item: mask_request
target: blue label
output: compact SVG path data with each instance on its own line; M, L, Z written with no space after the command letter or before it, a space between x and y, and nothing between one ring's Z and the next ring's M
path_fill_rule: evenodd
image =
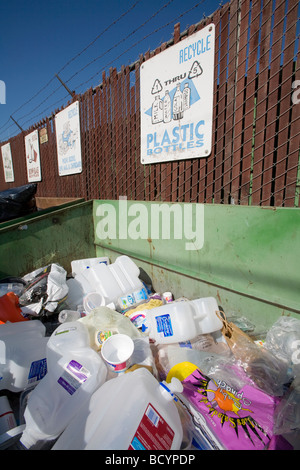
M132 448L135 450L146 450L145 448L138 438L135 436L132 441L131 444Z
M157 332L160 333L165 337L173 336L174 333L173 332L171 319L169 314L165 314L157 317L155 317L157 325Z
M47 363L46 358L40 360L32 362L29 373L28 378L28 383L32 383L40 380L46 375L47 371Z
M136 302L142 301L143 300L147 300L148 296L146 291L145 288L143 288L138 292L137 292L133 295L135 295Z
M190 341L186 341L184 342L179 342L179 345L180 347L192 349L192 346Z

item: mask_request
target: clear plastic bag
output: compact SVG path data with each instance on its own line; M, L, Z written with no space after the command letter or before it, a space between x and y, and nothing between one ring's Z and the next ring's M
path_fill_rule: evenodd
M292 317L281 316L268 331L264 345L264 347L280 360L286 364L287 372L289 374L291 379L296 378L300 379L300 320Z
M274 434L288 434L297 430L300 430L300 388L291 387L278 405L276 411L274 429Z

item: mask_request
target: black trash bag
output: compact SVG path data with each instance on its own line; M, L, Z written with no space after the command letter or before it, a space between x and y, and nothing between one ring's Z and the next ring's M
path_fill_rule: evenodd
M15 188L8 189L0 192L0 222L8 221L9 220L27 215L36 211L37 211L35 196L37 189L37 183L32 183Z

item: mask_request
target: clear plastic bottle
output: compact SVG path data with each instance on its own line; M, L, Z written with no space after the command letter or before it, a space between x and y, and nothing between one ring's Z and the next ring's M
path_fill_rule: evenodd
M190 301L174 302L157 307L147 311L146 318L142 330L148 333L150 338L156 341L157 344L164 344L181 342L191 340L201 334L211 333L218 330L221 330L223 325L216 313L219 309L216 299L212 297L208 297Z
M75 417L53 446L52 450L68 450L72 449L81 450L138 450L176 450L180 449L183 433L180 418L176 405L173 400L176 399L174 392L182 392L182 383L176 379L167 385L165 382L159 383L153 375L145 368L141 368L108 381L97 390L86 405Z
M35 449L42 448L50 442L57 438L77 413L86 406L91 395L106 379L107 369L101 357L89 346L89 336L86 326L76 321L60 325L52 334L47 345L47 355L48 373L30 394L24 414L26 426L20 441L23 446L28 449Z
M61 323L63 323L75 321L83 317L84 315L84 314L78 311L70 310L63 310L59 313L58 317L58 321Z

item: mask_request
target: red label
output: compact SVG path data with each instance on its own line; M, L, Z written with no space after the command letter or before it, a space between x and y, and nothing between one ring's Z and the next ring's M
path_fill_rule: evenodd
M170 450L174 436L174 432L168 424L151 404L149 403L146 409L128 449L129 450Z

